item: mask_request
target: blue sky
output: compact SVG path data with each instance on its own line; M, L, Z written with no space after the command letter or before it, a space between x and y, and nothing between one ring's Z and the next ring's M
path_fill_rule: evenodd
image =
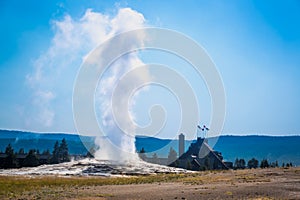
M176 1L113 1L81 1L77 0L53 1L28 1L2 0L0 4L1 47L0 52L0 90L1 94L0 109L0 128L28 130L44 132L74 132L71 99L72 88L69 84L74 82L80 62L69 71L64 71L64 75L49 69L50 77L34 88L28 82L28 75L33 73L35 62L49 49L57 32L53 22L63 20L66 15L71 16L74 21L79 20L89 8L106 16L114 16L119 8L128 7L142 14L146 20L146 25L171 29L184 33L192 38L204 47L215 63L222 77L226 91L227 103L227 111L223 134L230 134L299 135L300 125L300 19L300 1ZM51 103L46 102L47 112L54 111L53 121L47 125L36 119L41 108L40 102L35 102L33 93L38 89L46 88L56 92L54 96L50 93L43 93L44 97L51 99ZM145 63L154 61L174 65L176 69L185 64L168 55L157 55L157 51L141 56ZM136 104L137 114L140 118L143 125L147 120L144 114L145 106L157 101L160 95L169 95L157 89L153 98L147 100L147 94L141 94L141 103ZM203 85L194 88L202 100L200 106L203 111L203 123L209 124L210 113L209 96ZM168 132L173 132L170 127L178 122L178 118L171 114L171 121L163 137L171 137ZM196 77L188 70L183 72L192 83ZM56 80L68 82L62 82L59 87L53 84ZM177 102L170 101L169 110ZM54 62L64 62L62 59ZM61 78L56 79L56 73Z

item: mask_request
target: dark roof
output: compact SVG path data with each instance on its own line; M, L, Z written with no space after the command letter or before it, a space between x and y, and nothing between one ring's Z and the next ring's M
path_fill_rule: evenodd
M192 143L187 151L178 158L175 162L171 163L170 167L171 166L176 166L183 168L187 168L186 163L191 162L195 163L196 167L193 168L198 171L202 164L203 166L204 161L206 158L208 156L216 161L221 168L222 169L228 169L228 168L225 164L220 156L221 154L220 152L216 152L207 144L206 139L200 138L198 138L196 142Z

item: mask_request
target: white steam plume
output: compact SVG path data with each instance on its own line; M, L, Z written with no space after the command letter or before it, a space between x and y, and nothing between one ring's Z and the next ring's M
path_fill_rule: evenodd
M40 131L55 131L55 127L59 127L59 131L74 131L74 123L64 123L72 120L72 107L71 103L73 84L79 66L91 50L96 47L104 41L118 33L138 28L143 28L145 25L145 20L142 14L129 8L120 8L115 16L106 15L88 9L80 19L75 19L68 15L59 21L53 21L53 28L55 33L50 46L46 52L42 54L33 62L34 66L34 71L26 76L28 82L33 91L34 102L41 104L35 112L31 114L32 118L30 126L35 127L40 127ZM96 107L100 120L99 121L106 132L107 138L118 147L130 153L135 154L134 135L130 136L124 135L114 122L113 119L110 101L113 89L122 75L128 71L142 64L136 52L123 56L114 63L106 74L99 83L96 95ZM101 149L95 154L101 159L110 159L119 160L126 157L122 152L113 152L111 143L98 138L96 141L99 145ZM137 74L132 78L149 80L150 78L148 71ZM123 123L127 126L127 132L134 134L134 129L131 122L125 120ZM143 42L144 37L137 36L129 42L133 44ZM120 101L119 107L122 108L122 104L129 103ZM37 119L37 116L42 116L37 113L46 115ZM63 127L57 125L59 124L67 124ZM127 45L125 43L119 45ZM122 96L117 97L122 99ZM45 124L48 129L45 129Z

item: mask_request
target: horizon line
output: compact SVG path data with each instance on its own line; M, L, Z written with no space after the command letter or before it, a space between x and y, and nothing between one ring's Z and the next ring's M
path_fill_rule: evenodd
M253 133L245 134L242 135L238 134L229 133L227 134L222 134L218 136L210 137L207 138L214 138L224 136L235 136L239 137L254 136L271 137L296 137L300 136L300 134L288 135L281 135L263 134L257 134ZM86 135L81 135L77 133L73 132L42 132L29 130L15 129L10 129L0 128L0 130L8 131L12 131L25 132L39 134L60 134L73 135L84 136ZM162 138L153 136L143 135L137 135L134 137L149 137L161 139L167 139L172 140L172 138ZM186 139L189 140L195 140L196 138L194 139ZM93 136L86 136L89 137L95 137Z

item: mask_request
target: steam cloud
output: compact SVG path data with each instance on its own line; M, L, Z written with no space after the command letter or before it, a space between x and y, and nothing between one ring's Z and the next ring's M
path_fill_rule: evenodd
M74 125L72 121L72 111L71 102L73 85L77 70L83 60L87 57L89 52L104 41L118 33L138 28L143 28L145 25L145 19L142 14L129 8L120 8L115 16L106 15L88 9L80 19L74 19L70 15L66 15L61 21L54 21L52 22L55 33L50 46L47 51L39 56L33 63L34 68L33 72L27 75L26 79L33 92L33 103L37 110L29 116L38 116L30 119L29 126L36 127L37 124L42 131L53 130L54 126L61 130L74 131ZM122 123L127 127L126 132L132 135L124 134L115 122L112 113L111 100L113 89L122 75L130 70L143 64L136 51L120 58L114 62L104 77L101 78L96 93L96 110L100 123L107 134L105 139L101 138L97 138L96 142L101 148L95 155L102 159L109 159L118 160L128 158L125 154L135 155L134 134L135 130L131 120L126 118ZM149 71L145 70L141 73L134 75L133 79L137 79L150 80ZM137 43L143 43L144 36L137 36L128 42L133 45ZM120 115L125 112L122 108L127 101L122 101L122 94L117 94L120 101L118 105L114 105L120 107ZM65 128L58 125L60 120L68 121ZM126 151L114 151L115 146ZM134 118L133 113L131 113L132 120ZM123 85L124 89L129 86ZM126 45L127 43L119 45Z

